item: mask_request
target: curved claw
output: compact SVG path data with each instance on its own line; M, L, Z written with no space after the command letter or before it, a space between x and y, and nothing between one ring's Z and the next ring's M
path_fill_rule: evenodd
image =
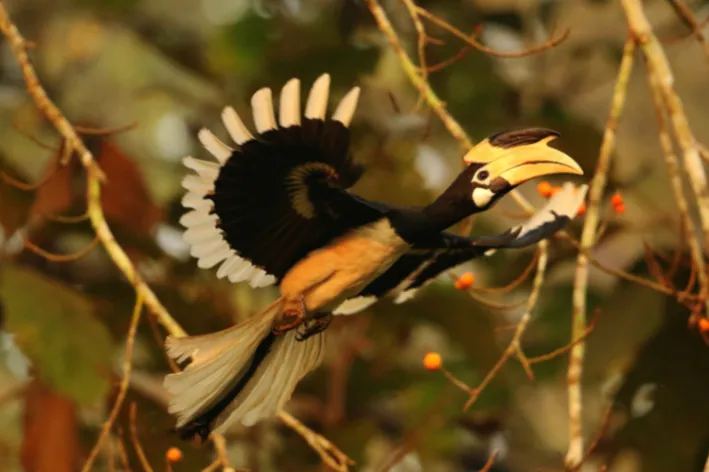
M311 320L307 320L303 325L303 330L296 333L296 340L300 342L305 340L322 332L330 326L333 316L333 315L329 313L318 316Z

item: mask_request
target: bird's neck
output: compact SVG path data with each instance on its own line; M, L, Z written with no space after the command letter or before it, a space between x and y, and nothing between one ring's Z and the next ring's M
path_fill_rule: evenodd
M429 230L438 233L457 223L474 212L475 208L474 204L468 199L460 199L456 194L450 195L446 192L421 210L424 219L428 222L427 226Z
M405 240L411 244L436 237L444 230L455 224L475 211L475 206L470 202L459 198L454 194L445 192L428 206L418 209L405 211L396 215L392 222L397 232Z

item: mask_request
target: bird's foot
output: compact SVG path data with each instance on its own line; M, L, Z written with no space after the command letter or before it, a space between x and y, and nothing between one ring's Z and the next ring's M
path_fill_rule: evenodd
M321 313L304 322L301 329L296 334L296 340L300 342L305 340L322 332L328 328L332 321L333 317L332 313Z
M286 300L283 307L280 317L274 324L272 328L272 333L276 335L282 335L302 325L305 320L306 314L306 308L304 300L302 296L301 296L294 300Z

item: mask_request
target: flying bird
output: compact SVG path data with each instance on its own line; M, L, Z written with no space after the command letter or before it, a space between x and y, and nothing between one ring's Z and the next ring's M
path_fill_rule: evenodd
M559 134L549 129L531 128L498 133L483 140L464 156L467 166L436 200L422 208L396 207L357 196L349 190L362 174L362 167L356 164L349 153L349 128L361 90L357 86L345 94L332 114L327 116L330 77L325 73L314 82L301 113L300 80L292 79L281 88L277 122L270 88L261 88L250 99L257 136L253 136L234 109L226 106L221 119L235 146L225 144L206 128L197 133L200 141L216 162L186 157L183 162L193 172L182 181L187 192L181 203L190 210L183 215L184 237L200 269L216 268L216 277L260 287L276 284L281 296L257 314L239 324L216 333L180 338L169 336L165 345L169 357L188 365L180 372L167 375L163 384L172 395L168 410L177 417L176 431L183 437L207 437L211 431L219 432L238 421L248 426L275 415L290 397L300 379L317 366L323 355L326 329L333 315L357 313L385 295L402 302L412 297L416 290L446 270L497 249L528 246L552 235L574 218L585 197L586 187L568 184L525 223L500 234L476 237L460 236L444 231L467 216L487 210L512 189L533 178L554 174L584 174L573 158L547 145Z

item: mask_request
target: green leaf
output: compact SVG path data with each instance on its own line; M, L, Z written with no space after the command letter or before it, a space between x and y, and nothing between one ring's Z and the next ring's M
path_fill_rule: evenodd
M34 270L10 265L6 265L0 274L0 296L5 308L6 330L14 334L16 343L33 362L38 374L43 381L58 392L71 398L80 404L89 405L101 400L108 393L112 345L112 341L108 331L93 315L94 307L91 301L69 286L48 278Z

